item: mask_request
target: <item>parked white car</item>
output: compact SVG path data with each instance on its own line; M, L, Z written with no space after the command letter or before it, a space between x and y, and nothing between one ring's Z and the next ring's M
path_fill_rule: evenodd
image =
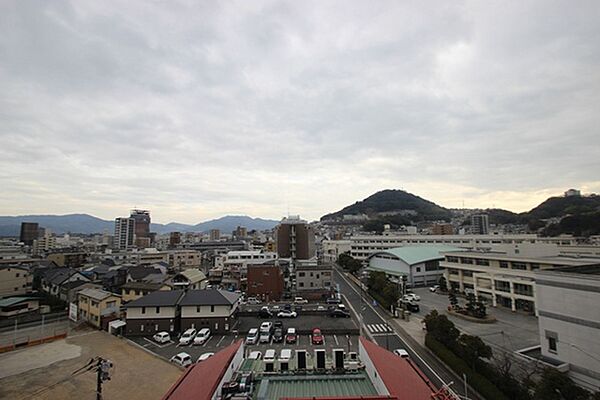
M202 353L204 354L200 355L198 359L197 358L197 363L204 361L213 356L215 354L212 352L208 352L206 353Z
M262 352L260 351L252 351L248 357L248 359L256 360L260 360L262 357Z
M294 302L294 304L307 304L308 302L309 301L301 297L295 297Z
M210 338L211 334L210 329L206 328L202 328L195 337L193 341L194 346L195 345L203 345Z
M196 329L190 328L183 333L179 340L179 344L182 345L189 345L193 340L197 333Z
M245 343L248 344L255 344L258 342L259 336L259 330L256 328L251 328L248 333L246 337Z
M409 293L404 295L403 298L404 301L420 301L420 296L417 295L413 293Z
M297 317L297 313L295 311L283 310L284 311L280 311L277 315L278 318L295 318Z
M429 288L430 292L436 292L440 289L440 285L434 285Z
M191 356L187 353L183 352L181 352L171 358L170 361L181 366L186 367L192 364L192 360Z
M404 358L408 358L409 357L409 353L404 349L396 349L392 351L394 352L393 353L400 357Z
M154 335L153 338L155 342L160 343L167 343L171 341L170 336L171 335L167 332L163 331L164 332L159 332Z
M271 338L271 334L270 331L261 331L259 339L260 344L261 343L270 343Z

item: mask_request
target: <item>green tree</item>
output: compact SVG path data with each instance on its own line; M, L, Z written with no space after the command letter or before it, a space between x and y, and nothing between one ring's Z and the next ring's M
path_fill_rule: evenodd
M447 290L447 286L446 279L443 277L445 276L441 276L438 281L438 282L440 289L442 292L446 292Z
M432 310L424 319L427 331L438 341L450 348L455 348L456 342L460 334L452 322L444 315L440 315L437 310Z
M349 260L353 260L353 257L346 253L343 253L338 256L337 264L341 266L343 269L347 269L348 263L351 261Z
M480 300L476 302L475 315L478 318L485 318L487 314L487 309L485 303L482 301Z
M453 289L450 289L448 296L450 304L452 307L452 309L457 309L458 305L458 300L456 295Z
M467 312L469 315L474 316L475 315L476 303L476 299L473 293L469 293L467 296L467 302L466 306Z
M534 397L535 400L586 400L590 397L590 393L576 385L568 376L552 368L548 368L544 372L541 379L535 388Z
M481 359L490 359L492 356L492 352L491 347L485 344L479 337L465 334L461 334L458 339L463 357L473 370L477 370L477 366Z

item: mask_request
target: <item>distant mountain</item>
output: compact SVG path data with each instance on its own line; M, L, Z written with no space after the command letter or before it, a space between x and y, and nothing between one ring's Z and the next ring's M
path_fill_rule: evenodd
M211 229L218 229L223 233L229 233L236 229L239 226L247 227L248 231L253 230L268 230L274 228L280 221L258 218L254 218L247 216L225 216L220 218L200 223L194 226L195 231L207 232Z
M71 214L67 215L35 215L13 216L0 216L0 236L18 236L20 232L20 226L22 222L37 222L41 227L48 228L55 234L73 233L86 234L102 233L107 230L111 234L114 230L114 221L105 220L86 214ZM193 225L176 223L162 224L151 224L151 231L161 234L174 231L189 232L205 232L211 229L219 229L224 233L229 233L239 226L243 226L249 230L265 230L270 229L277 225L279 221L243 216L225 216L217 219Z
M449 220L452 215L451 211L432 202L402 190L383 190L372 195L363 200L346 207L339 211L323 216L321 220L329 220L342 219L344 215L355 215L364 214L369 216L371 220L389 221L392 223L409 223L409 221L438 220Z
M0 236L18 236L20 233L20 226L22 222L37 222L41 227L48 228L54 233L59 234L63 234L68 232L85 234L100 233L105 231L114 232L114 221L108 221L86 214L70 214L68 215L40 215L10 216L0 216Z
M551 197L539 205L528 212L522 213L531 219L544 219L560 217L571 215L577 215L587 213L591 213L600 211L600 196L596 195L592 195L588 196Z

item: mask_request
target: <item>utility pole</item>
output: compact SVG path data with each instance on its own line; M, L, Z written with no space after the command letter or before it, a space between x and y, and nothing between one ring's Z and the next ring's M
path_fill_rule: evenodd
M106 360L99 357L96 364L97 378L96 400L102 400L102 383L107 380L111 380L110 373L110 369L114 366L110 360Z
M102 398L102 370L101 368L102 358L99 358L97 362L96 368L97 370L97 388L96 390L97 394L96 398L97 400L101 400Z

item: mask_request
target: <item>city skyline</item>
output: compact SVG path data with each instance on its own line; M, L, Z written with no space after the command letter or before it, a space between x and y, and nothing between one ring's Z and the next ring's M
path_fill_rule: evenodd
M12 3L0 4L3 19L0 23L0 76L0 187L0 215L88 213L106 219L124 216L133 208L151 209L153 222L196 223L226 215L245 215L274 219L296 213L311 221L384 189L402 189L448 208L499 208L521 213L572 187L585 193L600 192L597 127L600 123L596 107L600 102L599 5L593 2L549 4L545 2L484 4L470 3L402 5L393 2L376 4L265 2L188 5L117 2L115 8L92 2Z

